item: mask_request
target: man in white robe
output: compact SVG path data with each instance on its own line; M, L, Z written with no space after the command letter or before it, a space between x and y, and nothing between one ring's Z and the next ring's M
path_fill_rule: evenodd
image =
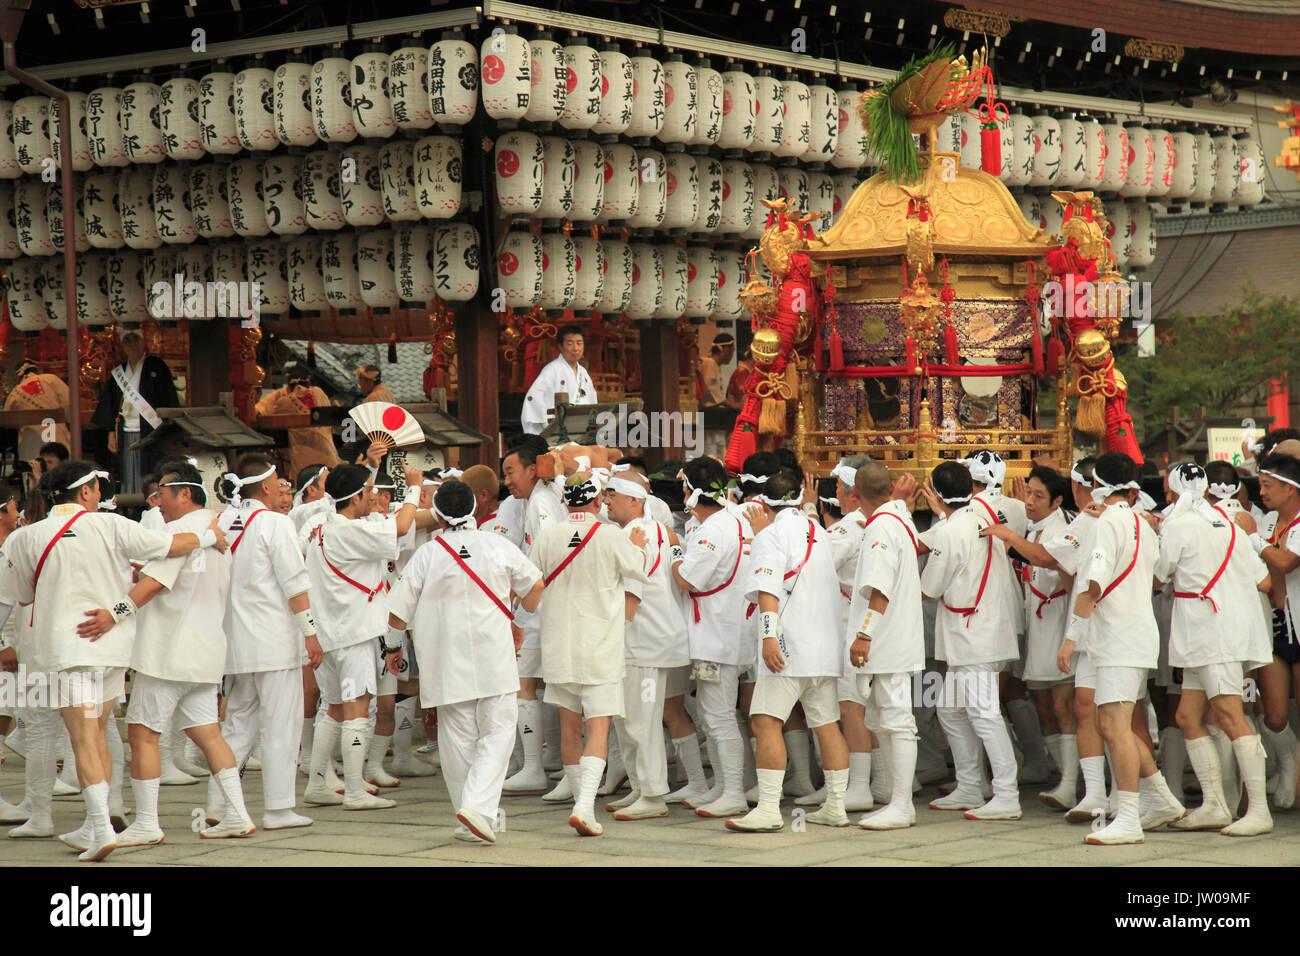
M588 405L597 403L596 388L589 373L580 363L584 349L584 336L577 325L566 325L560 329L557 337L561 354L545 366L527 390L521 414L521 423L525 433L539 435L554 416L557 393L567 393L569 405Z

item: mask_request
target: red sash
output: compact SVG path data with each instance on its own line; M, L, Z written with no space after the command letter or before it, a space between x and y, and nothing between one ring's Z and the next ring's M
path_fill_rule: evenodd
M35 592L43 566L51 551L55 545L79 518L89 513L83 509L75 514L63 525L59 531L43 550L35 569L33 583L33 604L28 626L34 626Z
M783 576L783 580L787 580L799 573L806 564L810 556L815 532L815 524L812 519L808 519L810 525L808 545L805 555L799 564L793 570L786 572ZM745 616L747 620L751 617L758 605L751 603L748 606Z
M587 544L601 524L598 520L593 525L586 535L580 542L551 574L546 577L544 583L548 587L553 581L568 565Z
M252 512L246 521L242 521L242 529L239 535L231 545L230 550L232 555L236 552L237 548L253 519L259 514L267 510L266 508L261 508Z
M443 537L439 536L435 539L457 563L460 567L496 605L513 624L514 616L508 607L478 576L457 553L454 549L448 545Z
M383 590L385 582L382 580L372 589L351 578L333 565L325 554L323 541L324 537L324 527L321 525L318 541L321 553L322 559L330 570L338 577L367 595L367 603L371 602L375 596Z
M1297 524L1300 524L1300 516L1297 516L1284 528L1279 531L1276 528L1269 541L1273 546L1281 548L1283 540L1284 542L1288 534Z
M663 527L656 522L657 536L657 543L658 551L655 563L647 573L647 578L653 575L661 562L663 549Z
M993 549L993 536L988 536L987 541L988 547L985 566L973 606L964 608L958 608L950 606L946 602L942 602L944 607L951 612L963 616L967 629L973 615L977 610L986 586L991 568ZM978 499L973 499L983 505L993 518L994 524L1001 524L996 514L986 503Z
M1039 604L1036 610L1036 617L1041 619L1044 608L1053 601L1069 593L1068 589L1062 588L1051 594L1047 595L1035 588L1032 581L1033 573L1033 565L1025 564L1020 571L1020 576L1026 586L1033 595L1039 599ZM1041 538L1041 531L1039 537Z
M1209 601L1215 614L1219 611L1216 603L1208 594L1216 584L1228 566L1235 546L1236 524L1223 512L1216 506L1212 506L1214 510L1223 516L1228 522L1231 532L1230 542L1223 561L1214 575L1200 592L1173 592L1173 598L1192 598Z
M911 540L915 549L919 556L919 546L915 536L911 528L900 516L891 512L887 512L877 511L866 523L865 527L869 527L872 522L882 515L892 517L901 524Z
M737 517L738 541L738 551L735 565L725 582L711 590L700 592L688 592L692 602L695 623L700 623L701 617L698 601L699 598L710 596L723 590L731 584L738 569L743 551L743 525Z
M478 521L476 526L480 528L486 523L496 517L497 513L493 511L493 513Z
M1136 564L1137 559L1140 548L1140 530L1142 519L1135 514L1135 529L1136 533L1135 552L1132 560L1122 573L1108 586L1102 592L1096 603L1098 604L1121 583L1128 575Z

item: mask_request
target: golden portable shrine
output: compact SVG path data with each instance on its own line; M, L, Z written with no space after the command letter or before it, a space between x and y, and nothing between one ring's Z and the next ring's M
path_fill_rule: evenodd
M1067 397L1079 397L1073 427L1141 460L1125 404L1127 387L1111 356L1127 287L1115 271L1100 202L1090 193L1052 193L1063 208L1063 236L1048 236L1028 222L1005 185L988 171L961 167L959 153L935 151L936 128L948 113L966 109L984 89L989 98L979 111L985 134L983 163L997 173L997 128L1006 110L993 99L991 80L981 55L970 66L941 49L862 97L861 110L873 150L887 168L860 184L831 228L818 236L807 226L812 218L783 199L769 203L768 227L752 256L767 269L763 277L754 266L742 300L752 317L755 369L726 456L727 469L738 472L747 454L788 442L806 468L823 475L845 454L870 454L896 471L924 476L942 459L964 457L977 448L990 448L1006 459L1008 476L1026 475L1039 455L1068 467L1074 443ZM1039 390L1050 383L1055 393L1055 425L1038 427ZM918 154L913 134L924 136L930 149Z

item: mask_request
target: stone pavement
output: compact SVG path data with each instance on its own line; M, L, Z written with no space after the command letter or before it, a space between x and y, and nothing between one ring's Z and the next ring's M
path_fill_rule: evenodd
M568 808L546 804L538 797L505 798L506 829L495 846L465 844L451 837L455 819L440 776L408 780L385 794L399 801L396 809L351 813L338 808L298 808L316 820L311 828L258 833L244 840L204 841L191 830L192 813L203 805L207 785L161 788L160 819L168 840L158 847L118 850L107 865L260 866L427 866L431 865L638 866L680 865L897 866L1001 865L1010 866L1300 866L1300 811L1276 813L1274 834L1237 840L1214 833L1148 833L1145 846L1102 848L1083 845L1086 826L1072 826L1037 802L1035 786L1022 789L1023 820L1012 823L978 823L949 812L930 811L925 803L938 793L930 786L916 796L918 825L906 831L880 832L792 824L793 805L785 803L786 830L772 834L738 834L676 806L665 819L620 823L600 809L605 836L580 839L567 824ZM55 840L19 841L0 838L0 866L69 865L75 854ZM0 771L0 789L11 802L21 799L22 759L7 753L8 761ZM74 797L55 800L56 831L74 830L82 820L83 802ZM250 812L261 823L260 773L250 772L244 777Z

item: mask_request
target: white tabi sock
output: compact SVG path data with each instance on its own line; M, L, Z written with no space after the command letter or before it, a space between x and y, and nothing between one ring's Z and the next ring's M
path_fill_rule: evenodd
M109 797L110 812L124 809L123 796L125 766L124 747L119 728L115 718L110 717L106 729L107 746L110 758Z
M312 759L316 722L316 717L304 717L302 727L300 750L298 760L299 764L310 768Z
M519 698L517 703L518 713L518 733L523 744L524 762L523 772L542 772L544 729L543 703L539 700L528 700ZM559 743L557 738L556 747Z
M849 752L848 788L860 788L869 789L872 758L872 752Z
M155 778L139 780L132 777L132 790L135 802L135 825L147 829L159 828L159 824L157 814L160 778Z
M416 697L409 697L395 703L395 727L393 737L394 759L400 763L407 762L413 759L412 739L415 722Z
M365 766L367 775L370 768L375 767L382 771L384 757L386 756L389 745L392 739L392 735L381 736L375 735L370 738Z
M328 786L327 768L331 760L331 756L341 735L342 725L327 714L319 722L314 736L310 767L311 773L308 785L323 788Z
M1186 740L1186 751L1202 789L1203 798L1202 805L1209 807L1213 806L1228 810L1222 783L1220 759L1217 747L1209 735Z
M1104 801L1106 797L1105 781L1104 777L1105 761L1104 756L1092 756L1090 757L1080 757L1079 762L1085 785L1084 801Z
M109 790L107 783L103 781L83 788L82 793L85 801L88 820L92 826L96 843L108 843L113 834L113 830L110 822L108 802Z
M707 782L703 768L698 739L693 732L682 738L674 738L672 742L679 761L687 776L688 786L699 791L707 791Z
M367 751L366 728L366 718L353 718L342 723L340 740L343 754L345 795L365 793L364 764Z
M232 767L214 774L225 798L227 810L227 819L250 820L244 801L241 782L237 769Z
M575 799L574 814L583 819L592 820L595 816L594 803L597 789L606 768L606 760L591 756L582 756L578 765L578 786Z

